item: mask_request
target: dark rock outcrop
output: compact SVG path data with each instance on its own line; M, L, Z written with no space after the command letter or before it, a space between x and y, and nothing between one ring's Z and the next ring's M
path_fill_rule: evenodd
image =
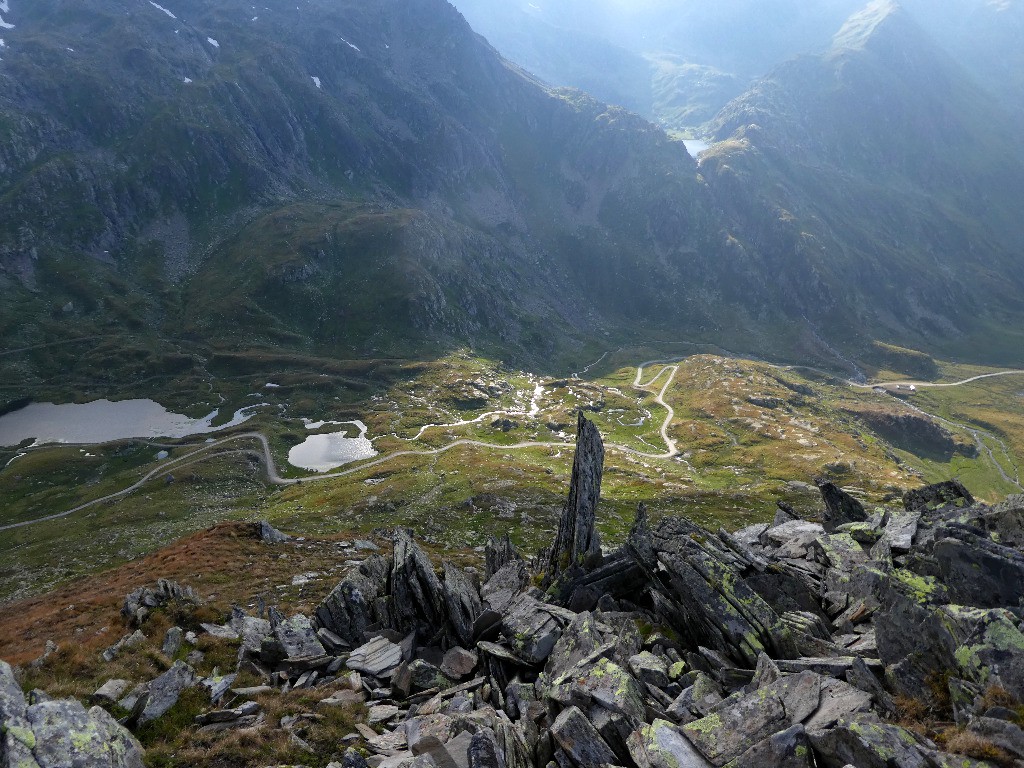
M603 442L595 425L580 412L578 419L575 454L568 499L562 514L554 543L547 554L543 581L549 586L564 572L574 568L589 568L599 563L601 554L600 539L596 527L596 511L600 495L604 458Z

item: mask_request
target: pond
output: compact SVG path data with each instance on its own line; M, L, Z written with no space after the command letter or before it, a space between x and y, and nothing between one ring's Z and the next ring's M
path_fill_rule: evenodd
M214 410L204 418L196 419L170 412L153 400L143 399L118 401L114 402L105 399L82 404L34 403L0 417L0 447L12 447L32 438L34 445L57 444L97 444L123 439L146 438L178 438L214 432L243 423L252 416L252 407L240 409L229 422L216 426L211 425L220 411Z
M348 430L312 435L289 451L288 460L291 465L314 472L325 473L349 463L378 455L370 440L366 438L367 427L363 422L357 420L349 422L305 422L307 429L316 429L328 425L352 424L360 431L357 437L348 437Z

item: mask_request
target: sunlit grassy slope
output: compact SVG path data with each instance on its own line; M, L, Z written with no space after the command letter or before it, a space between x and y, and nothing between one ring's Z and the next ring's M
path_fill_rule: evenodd
M281 475L304 482L283 489L267 483L256 439L242 439L182 465L133 494L57 520L5 531L0 539L0 599L30 593L150 552L158 545L225 519L267 518L284 528L318 534L411 525L436 545L480 546L492 535L508 532L528 551L547 543L554 528L570 475L575 414L581 408L599 425L608 448L600 526L608 542L622 538L641 500L656 514L684 514L706 524L732 527L771 517L776 500L786 500L812 515L818 506L812 478L827 474L872 501L882 501L923 482L958 476L983 500L1019 491L1019 467L1024 456L1024 375L983 380L959 387L872 392L825 373L709 354L686 357L655 349L611 351L577 376L530 373L462 352L432 362L345 361L257 354L209 359L201 411L222 398L224 411L260 401L268 405L235 433L265 433ZM1 525L37 519L126 488L156 466L157 445L130 441L102 446L0 451ZM379 456L339 478L324 480L287 464L288 450L310 434L300 419L364 420ZM937 363L935 379L949 383L990 370ZM911 380L907 373L877 369L878 381ZM184 405L182 384L166 389L172 406ZM202 437L169 449L173 459L202 443ZM659 356L671 362L646 365L637 388L637 364ZM661 432L663 428L678 450L672 457ZM131 393L161 396L157 387ZM656 400L661 392L673 415Z

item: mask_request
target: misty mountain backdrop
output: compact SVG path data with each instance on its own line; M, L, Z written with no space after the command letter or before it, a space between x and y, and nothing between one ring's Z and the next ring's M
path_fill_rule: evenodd
M345 355L424 356L467 345L539 364L578 344L646 339L710 341L738 351L845 366L870 357L878 340L979 362L1024 364L1024 238L1018 214L1024 188L1019 34L1024 5L1016 1L798 2L516 2L420 0L271 0L257 7L234 0L8 0L0 13L0 331L10 349L93 335L110 337L120 353L107 366L189 367L211 350L263 348ZM67 361L41 356L6 365L5 376L28 383ZM680 137L702 136L711 146L694 161Z

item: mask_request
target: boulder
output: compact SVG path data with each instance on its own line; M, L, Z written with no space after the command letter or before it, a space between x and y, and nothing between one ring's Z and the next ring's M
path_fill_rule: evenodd
M551 730L552 736L574 765L580 768L601 768L606 765L615 765L617 757L583 713L577 707L569 707L560 714L553 724Z
M319 639L312 623L308 617L298 614L276 624L273 629L273 634L283 650L285 660L301 660L321 658L327 656L326 651Z
M515 599L529 583L529 576L525 563L520 560L515 560L503 566L484 584L481 590L481 595L484 606L488 611L498 614L498 620L504 614Z
M274 528L268 521L261 521L256 524L258 537L264 544L282 544L291 541L291 537Z
M446 652L439 670L447 677L453 680L462 680L470 676L476 667L479 659L478 654L457 646L451 648Z
M660 688L669 686L668 666L664 660L648 651L644 651L631 657L628 662L629 669L639 681Z
M844 768L849 765L863 768L931 768L931 763L919 747L918 740L910 731L894 725L883 723L873 716L865 714L842 720L832 729L808 733L819 768Z
M555 680L584 660L589 659L596 661L594 654L602 650L609 654L614 650L614 646L606 644L596 626L596 620L593 614L587 612L578 614L565 628L548 657L546 664L546 674L550 679Z
M770 736L749 749L729 764L729 768L814 768L815 765L811 746L803 725L794 725L793 727Z
M29 705L9 665L0 660L0 764L5 768L66 768L71 765L86 768L143 768L143 749L134 736L98 706L87 710L78 701L45 699Z
M166 657L173 658L177 654L181 647L184 639L184 633L181 627L170 627L166 634L162 646L162 652Z
M667 710L668 714L680 722L687 722L705 717L723 700L722 691L718 683L705 673L697 671L694 675L692 684L683 690L672 703Z
M105 683L92 695L91 699L93 703L102 704L115 704L127 691L132 686L128 680L112 679Z
M909 491L903 495L903 503L907 511L928 514L951 507L956 508L964 508L973 506L975 502L974 498L958 479L944 482Z
M521 659L530 664L541 664L549 657L562 633L563 628L568 622L564 616L564 612L540 601L528 594L523 594L510 607L501 625L501 632L514 653Z

